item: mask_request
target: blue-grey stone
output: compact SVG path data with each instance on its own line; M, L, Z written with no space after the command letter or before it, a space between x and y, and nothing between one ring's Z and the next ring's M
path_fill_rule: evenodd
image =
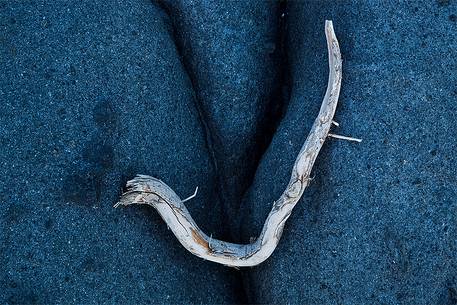
M274 199L278 198L286 185L294 159L319 109L326 88L328 68L323 23L325 19L332 19L340 42L343 58L343 80L341 96L335 119L341 125L332 132L362 138L361 144L328 138L314 168L314 179L288 220L283 238L273 256L263 264L245 273L250 299L258 303L323 304L455 304L457 300L456 272L457 192L456 116L457 112L457 27L452 15L457 11L457 1L422 1L403 3L396 1L312 1L289 3L287 8L288 30L287 47L292 81L291 98L287 111L259 167L252 187L243 204L245 217L242 223L245 240L258 234Z
M0 175L0 304L128 304L230 304L243 302L277 304L457 304L456 236L457 194L456 146L457 82L457 0L404 2L392 1L158 1L111 1L72 2L60 1L0 1ZM343 56L343 85L333 133L363 138L362 144L328 138L313 170L314 179L285 226L284 235L272 257L259 266L238 271L200 260L184 250L154 210L146 207L112 208L127 181L139 172L161 178L185 199L199 186L198 196L186 204L199 226L214 237L246 242L258 235L274 200L279 197L288 181L292 165L316 115L326 89L328 68L323 20L332 18Z
M217 175L216 194L223 207L223 223L224 233L235 241L240 239L231 228L237 226L241 199L249 187L254 175L258 162L267 146L276 127L282 104L281 64L283 59L280 31L279 4L271 1L186 1L165 0L160 2L173 20L176 41L195 90L198 108L207 131L207 137L212 159Z
M216 177L195 103L192 85L181 62L173 39L171 22L162 8L147 1L44 2L26 1L3 1L0 6L2 72L0 79L0 171L1 175L0 194L2 205L0 218L0 304L201 304L235 303L240 301L239 279L230 269L204 261L186 253L154 210L146 208L112 209L126 181L138 173L154 175L170 184L184 199L199 185L199 197L187 206L204 230L217 226L221 219L219 207L212 202Z

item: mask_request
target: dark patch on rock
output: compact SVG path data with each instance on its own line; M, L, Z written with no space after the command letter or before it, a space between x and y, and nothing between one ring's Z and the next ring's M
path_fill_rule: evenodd
M102 272L104 266L103 263L100 262L95 259L96 258L90 257L86 257L82 263L81 268L83 272L95 273Z
M95 172L104 172L112 168L114 163L115 156L113 147L108 143L102 140L97 139L88 143L85 147L82 153L82 156L85 161L90 164L91 169Z
M96 172L86 171L70 175L64 180L62 190L63 198L66 202L70 202L86 206L91 205L97 202L100 197L101 189L101 176Z
M386 229L384 237L386 248L387 258L387 262L394 278L398 278L403 277L409 272L410 268L410 259L408 251L405 242L394 233L388 229Z
M109 134L113 133L116 129L118 125L118 120L119 120L117 112L116 112L113 104L108 100L102 100L96 104L93 110L93 117L96 124L100 128L105 132Z
M436 0L436 1L438 5L438 6L442 7L449 6L450 2L450 0Z
M51 230L54 226L54 222L53 219L49 218L45 221L45 224L44 225L47 230Z
M440 305L456 305L457 303L457 287L455 279L455 277L453 277L453 278L447 281L444 289L440 296L438 301L437 304Z
M108 143L109 138L102 140L102 136L95 136L93 140L88 142L82 151L82 162L77 163L78 168L65 179L62 187L63 197L66 201L87 206L93 205L100 202L103 189L103 181L108 172L113 168L115 161L115 154L112 145Z
M8 298L6 300L8 305L31 305L44 304L48 304L51 302L47 299L44 299L45 295L25 286L21 284L17 284L16 282L12 282L10 286Z
M6 221L9 225L13 225L17 224L27 215L28 211L26 207L22 204L20 203L16 203L7 207L5 217Z

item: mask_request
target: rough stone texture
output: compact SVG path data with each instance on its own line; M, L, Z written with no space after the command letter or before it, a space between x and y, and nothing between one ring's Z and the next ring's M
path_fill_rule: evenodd
M148 1L47 2L10 1L0 3L2 73L0 87L0 171L1 175L0 192L2 206L0 216L0 304L133 304L168 303L172 304L199 303L208 304L231 303L242 301L238 287L239 280L230 269L203 261L186 253L156 213L148 209L112 209L127 179L138 173L147 173L159 177L171 185L184 197L193 193L196 186L200 186L199 197L188 207L205 230L209 231L221 221L221 211L211 202L215 173L205 142L205 135L196 110L192 85L180 61L172 36L170 23L162 9Z
M281 64L283 60L280 32L281 28L279 12L279 4L273 1L184 1L166 0L160 2L174 21L175 38L197 94L198 106L207 129L207 137L217 173L217 194L222 203L224 214L223 227L232 228L236 225L239 206L242 197L252 181L258 161L269 142L282 106L281 89ZM228 235L235 241L239 239L232 230L228 230Z
M0 262L0 304L115 303L207 304L244 302L244 288L251 302L305 304L457 304L456 242L457 178L455 145L457 102L457 0L420 1L404 3L396 1L305 1L276 4L264 1L164 1L156 5L148 1L111 1L72 2L64 1L0 1L0 57L3 65L0 77ZM327 57L323 28L325 19L332 19L341 44L344 75L335 133L364 138L361 144L329 139L316 163L315 178L289 220L278 248L271 258L257 268L244 270L243 285L237 272L198 259L184 251L154 211L146 208L112 209L126 180L141 172L163 179L183 198L193 193L196 186L200 186L198 197L186 204L199 226L209 234L246 240L258 234L274 199L279 197L287 182L294 159L318 111L327 83ZM231 226L242 216L240 232ZM261 158L278 124L272 143ZM247 189L239 212L237 206ZM288 106L280 120L283 105Z
M455 304L457 300L456 264L457 202L457 155L455 151L457 126L457 26L451 15L457 11L457 1L423 1L403 4L396 1L308 1L288 5L288 52L293 84L290 105L274 139L259 167L253 186L246 199L243 226L246 239L259 231L273 201L285 187L294 158L318 111L327 79L325 40L322 30L322 20L332 19L341 45L343 60L343 81L341 97L335 120L342 125L333 132L364 138L361 144L329 139L316 163L314 181L304 195L286 226L283 238L272 258L253 270L245 272L250 300L261 303L281 303L285 300L292 304Z

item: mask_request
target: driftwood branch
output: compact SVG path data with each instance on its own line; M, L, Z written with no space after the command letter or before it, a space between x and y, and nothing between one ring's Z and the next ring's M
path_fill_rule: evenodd
M325 32L327 40L329 66L329 76L327 90L318 115L305 142L298 155L292 170L290 181L280 198L273 203L273 207L266 220L260 235L255 241L249 244L235 244L208 237L196 224L180 198L170 187L158 179L144 175L139 175L127 183L128 190L123 195L115 206L135 204L146 204L155 208L179 241L186 249L195 255L207 260L234 267L253 266L258 265L269 257L276 247L281 237L285 223L291 214L292 210L301 197L310 180L311 170L322 146L328 135L332 123L338 100L342 76L342 61L338 42L334 32L332 22L325 21Z

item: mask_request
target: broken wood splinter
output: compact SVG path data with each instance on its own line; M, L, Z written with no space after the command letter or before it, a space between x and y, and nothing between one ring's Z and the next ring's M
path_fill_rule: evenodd
M341 139L350 141L359 142L359 143L362 142L362 139L350 137L346 136L338 135L330 133L329 132L328 136L331 137L338 139Z

